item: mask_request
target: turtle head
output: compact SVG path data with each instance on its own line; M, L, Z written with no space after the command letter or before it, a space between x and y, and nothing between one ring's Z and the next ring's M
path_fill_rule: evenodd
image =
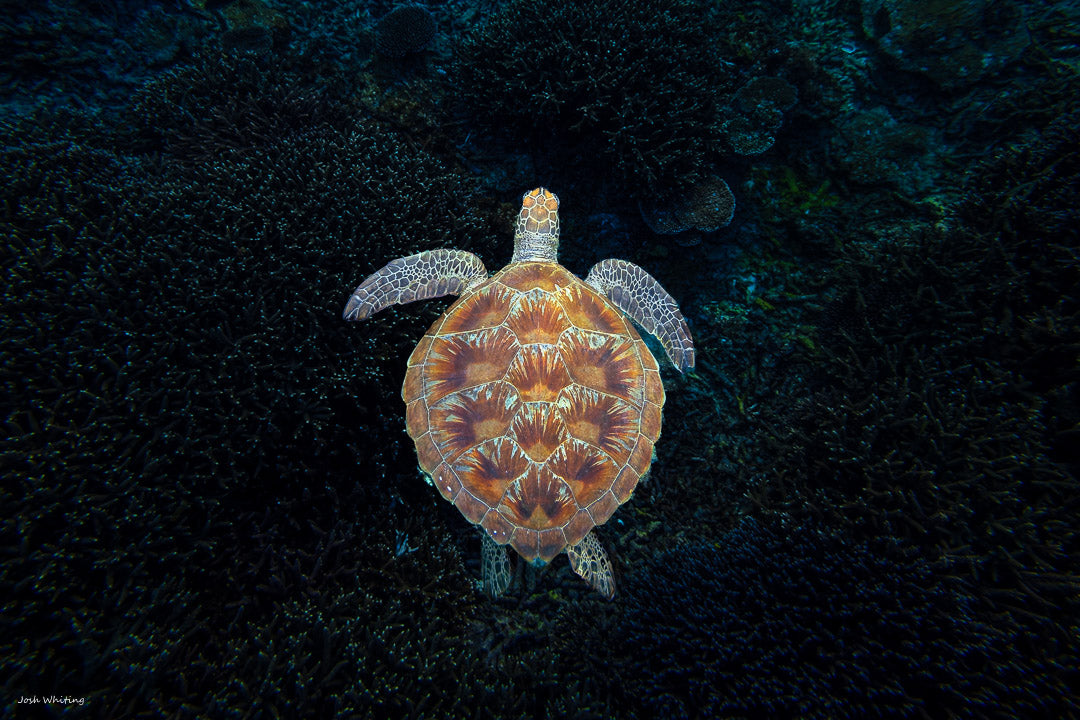
M542 187L529 191L523 195L521 209L518 216L514 240L515 245L512 262L534 261L545 262L556 262L559 239L559 220L558 211L559 203L557 195Z

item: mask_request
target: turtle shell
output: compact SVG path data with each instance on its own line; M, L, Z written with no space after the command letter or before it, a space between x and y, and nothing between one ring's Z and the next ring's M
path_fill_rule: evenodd
M657 362L631 323L605 298L558 264L543 262L521 262L510 265L477 288L462 295L427 332L410 357L403 388L409 435L414 439L421 467L444 497L452 502L470 522L481 525L498 544L510 543L524 559L548 561L569 545L577 544L592 527L605 523L649 469L654 445L660 434L664 393Z

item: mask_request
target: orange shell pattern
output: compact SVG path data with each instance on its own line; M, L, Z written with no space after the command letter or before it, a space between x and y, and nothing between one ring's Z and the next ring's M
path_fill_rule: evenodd
M439 490L470 521L483 527L498 544L510 543L524 559L549 561L568 545L577 544L593 526L605 523L619 504L625 502L649 468L654 443L659 439L664 392L656 361L636 330L617 308L559 264L524 261L508 267L477 288L464 294L429 330L410 357L402 394L407 406L407 430L415 442L420 464Z

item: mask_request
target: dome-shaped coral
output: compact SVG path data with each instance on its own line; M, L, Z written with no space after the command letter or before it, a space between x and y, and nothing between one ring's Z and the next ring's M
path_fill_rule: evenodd
M713 232L731 223L735 208L735 199L727 183L721 178L711 178L692 187L684 193L676 197L652 197L644 199L638 206L642 217L652 230L658 234L674 234L693 229L703 232Z
M731 110L732 116L722 125L722 132L733 151L740 155L758 155L769 149L775 142L775 132L780 126L785 112L795 105L798 99L797 90L781 77L755 77L735 93Z
M388 57L398 58L424 50L434 37L437 30L435 20L427 9L418 5L409 5L396 8L378 21L375 30L375 47L378 53Z

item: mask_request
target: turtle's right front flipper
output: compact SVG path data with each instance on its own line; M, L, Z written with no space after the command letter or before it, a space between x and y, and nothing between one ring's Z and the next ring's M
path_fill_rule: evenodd
M652 276L639 266L620 259L608 259L595 264L584 281L609 299L612 303L659 340L676 369L683 372L695 366L695 350L688 326L675 300Z
M487 272L481 260L474 254L458 250L438 249L396 259L366 278L350 297L343 315L345 320L362 320L391 305L461 293L471 285L487 277Z

